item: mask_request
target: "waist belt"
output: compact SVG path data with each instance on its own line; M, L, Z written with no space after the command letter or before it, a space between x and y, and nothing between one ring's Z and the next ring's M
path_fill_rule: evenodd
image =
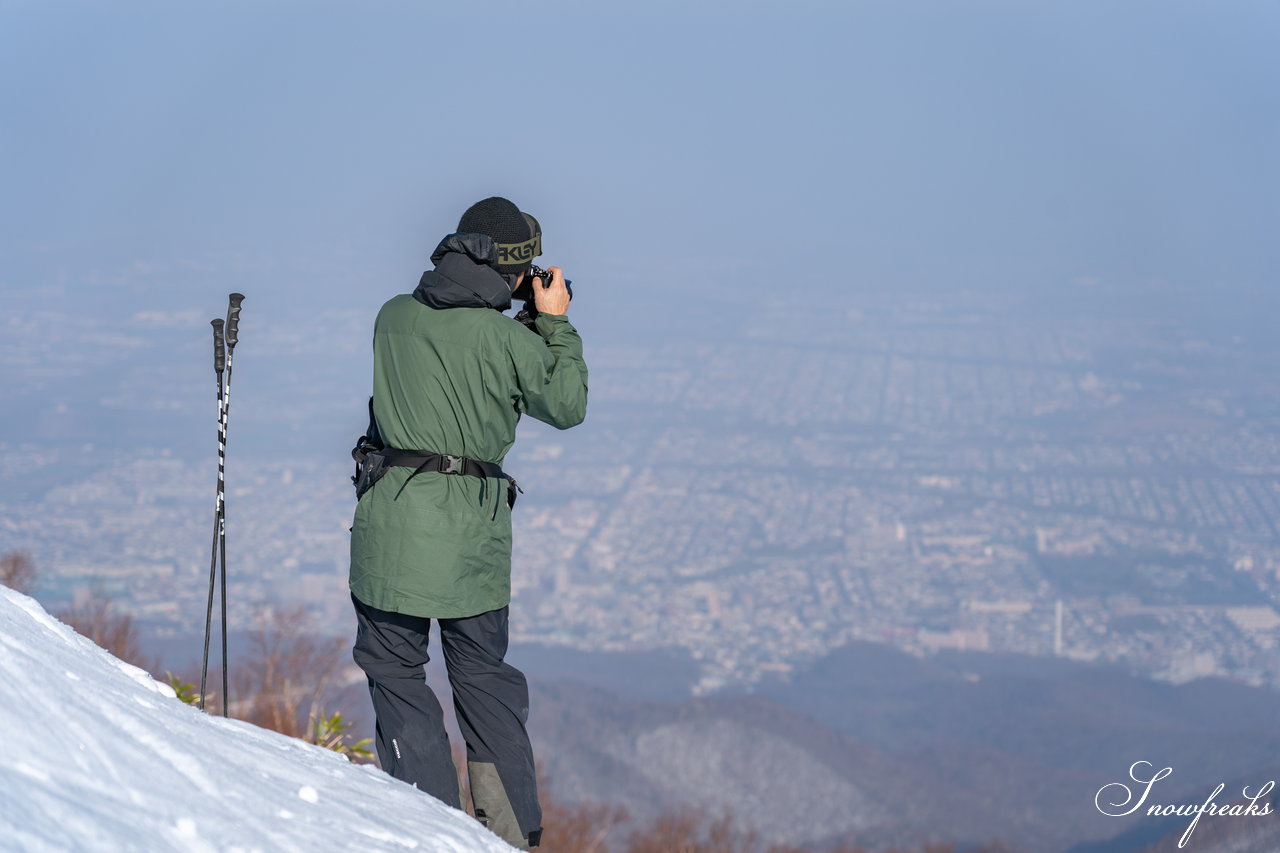
M447 474L457 474L482 478L497 478L510 479L497 464L464 457L431 452L385 448L378 452L383 456L388 467L411 467L415 469L414 474L425 472L435 472Z
M428 472L476 477L481 479L496 478L508 480L508 505L513 509L517 493L523 493L514 478L504 472L498 464L454 455L417 450L404 450L393 448L382 448L366 443L362 436L362 440L352 452L357 464L357 474L352 478L357 494L357 501L367 491L392 467L408 467L414 469L397 492L394 499L398 498L411 479L421 473ZM498 509L495 505L494 518Z

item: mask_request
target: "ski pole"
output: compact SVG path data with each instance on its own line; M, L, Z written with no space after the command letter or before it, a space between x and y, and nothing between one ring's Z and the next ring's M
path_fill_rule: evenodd
M214 338L214 366L217 379L217 414L219 457L213 536L211 551L209 586L204 639L201 681L198 707L203 710L205 706L208 659L211 635L213 602L217 572L218 549L223 525L222 507L224 488L225 438L224 413L224 393L223 380L225 364L224 320L215 318L211 322ZM226 698L224 693L224 708Z
M239 293L230 293L229 298L228 312L225 324L226 362L226 380L221 409L220 450L224 457L229 413L233 355L238 339L238 322L244 295ZM219 528L221 571L221 609L223 696L223 715L227 717L229 704L228 669L227 602L227 572L225 526L225 490L220 492L221 521ZM220 478L220 488L224 480ZM220 472L222 467L220 458Z

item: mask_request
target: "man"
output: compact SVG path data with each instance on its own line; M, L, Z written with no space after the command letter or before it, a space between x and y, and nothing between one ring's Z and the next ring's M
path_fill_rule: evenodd
M564 430L585 419L587 376L580 337L566 316L570 298L561 269L552 266L550 280L532 279L536 333L503 313L539 251L539 228L508 199L493 197L474 204L431 256L436 269L425 272L415 292L388 300L375 320L373 422L386 451L365 458L361 475L383 473L359 498L352 529L350 586L359 624L353 656L367 676L377 720L376 746L383 769L458 808L462 802L440 704L424 677L430 619L437 619L458 722L466 744L469 785L477 817L511 845L525 849L537 846L542 831L533 758L527 733L528 691L524 675L503 660L507 650L513 484L500 467L514 440L517 421L524 413Z

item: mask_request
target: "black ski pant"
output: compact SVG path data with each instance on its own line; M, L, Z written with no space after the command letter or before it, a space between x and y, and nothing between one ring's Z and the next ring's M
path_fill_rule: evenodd
M540 836L541 811L538 800L532 751L526 728L529 701L526 679L520 671L504 661L508 643L508 607L470 617L437 620L458 724L465 741L471 792L477 815L497 834L515 847L537 846ZM352 658L366 673L376 717L376 747L382 769L457 808L461 808L459 782L445 729L442 706L425 679L430 619L376 609L352 597L359 624Z

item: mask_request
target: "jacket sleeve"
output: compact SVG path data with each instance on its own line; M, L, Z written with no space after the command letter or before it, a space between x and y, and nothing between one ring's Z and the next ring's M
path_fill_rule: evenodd
M534 322L542 341L522 329L514 338L511 349L520 395L517 401L518 410L559 429L567 429L580 423L585 419L587 394L587 370L583 356L582 343L579 335L566 316L541 314Z

